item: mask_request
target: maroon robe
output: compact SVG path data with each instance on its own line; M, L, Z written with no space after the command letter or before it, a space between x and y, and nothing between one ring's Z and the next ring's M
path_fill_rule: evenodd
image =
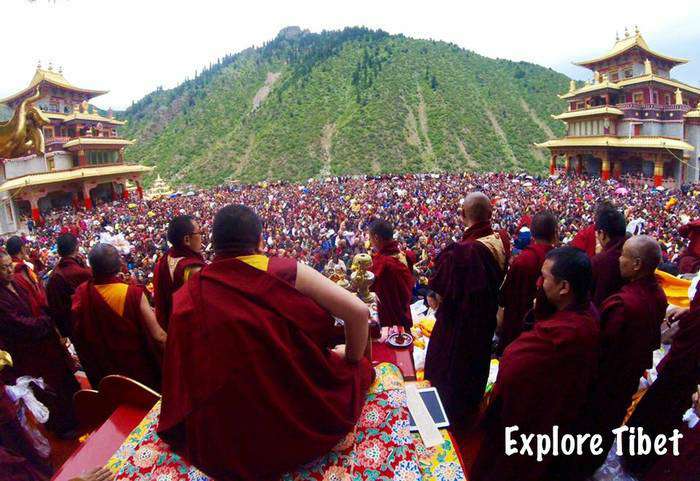
M489 249L477 239L493 234L491 226L484 221L467 229L461 242L448 245L437 257L435 273L429 285L443 299L436 313L436 321L428 347L425 366L425 377L439 392L450 421L458 428L467 421L482 399L489 373L492 340L495 329L498 306L498 290L503 280L504 270Z
M700 219L679 227L678 231L680 235L689 239L690 241L688 247L681 252L678 262L679 270L680 274L689 273L696 273L700 268Z
M600 433L604 440L602 447L604 452L600 456L588 455L576 463L582 475L581 479L592 475L603 462L614 440L614 435L610 432L622 424L633 396L637 392L640 378L646 369L653 367L653 352L660 347L660 327L665 317L667 305L666 295L653 274L647 277L626 284L619 292L606 299L601 308L601 356L599 366L599 375L593 387L585 409L586 415L580 418L579 431L583 433Z
M13 258L14 272L14 279L15 283L21 285L29 295L27 299L29 301L32 313L36 316L40 315L48 305L44 288L37 274L21 259L17 258Z
M680 430L683 437L679 442L679 456L674 456L671 450L658 461L644 478L644 481L659 481L700 480L700 425L696 425L692 430L684 424Z
M181 248L171 247L159 260L154 269L154 305L157 320L163 329L167 331L169 320L172 310L172 296L185 282L185 273L188 268L195 267L203 267L205 264L201 254L185 247ZM168 257L173 258L181 258L181 260L177 263L172 276L168 265Z
M690 312L679 321L679 328L673 338L671 349L657 367L658 377L641 399L627 424L629 426L642 427L645 433L653 437L662 433L670 437L674 428L680 428L682 416L689 406L691 397L700 382L700 290L698 290L691 304ZM624 462L629 471L643 476L658 459L658 455L652 454L645 456L624 456Z
M550 244L536 243L531 243L513 260L500 291L501 301L504 310L499 342L499 354L503 352L508 345L519 336L523 329L525 315L533 308L533 304L537 291L537 282L541 274L541 270L546 254L554 247Z
M610 240L603 250L591 259L593 279L592 298L594 305L598 308L602 306L603 301L620 290L624 284L624 280L620 272L619 260L626 237Z
M29 300L29 294L14 279L12 283L17 293L12 292L8 287L0 286L0 348L9 352L13 359L14 366L3 370L1 374L3 381L8 384L14 384L16 378L25 375L43 378L47 386L46 391L36 392L37 399L48 407L50 414L46 428L59 433L66 432L75 428L76 424L72 401L73 396L80 387L73 373L73 363L50 318L44 312L37 316L33 315Z
M584 251L592 259L596 254L596 232L594 223L589 225L589 226L578 232L572 240L569 245Z
M162 408L158 432L174 451L219 481L272 479L328 452L353 428L360 414L373 374L370 361L364 358L357 364L349 364L327 348L334 324L332 316L281 278L272 274L276 258L271 258L267 273L234 258L218 255L212 263L193 275L184 287L175 294L165 354Z
M90 279L92 275L91 269L85 265L84 260L74 257L62 257L54 269L47 283L46 291L50 315L55 324L62 336L70 338L72 325L71 318L71 309L72 297L77 287L84 282Z
M533 456L515 454L507 457L505 453L505 428L517 425L520 430L511 435L520 442L519 434L551 434L553 425L559 425L561 434L570 432L576 418L582 415L582 406L587 392L597 371L599 332L597 313L590 304L558 311L546 319L538 319L533 329L520 335L505 351L500 363L498 377L492 393L492 401L484 417L485 435L469 476L470 481L542 481L558 480L558 474L567 472L568 466L558 465L561 460L546 455L541 463ZM572 462L574 456L563 463Z
M156 390L160 390L161 380L161 369L160 356L142 315L140 305L144 293L141 287L131 284L127 288L123 314L119 315L105 300L101 294L96 290L94 281L88 281L79 286L73 298L72 312L73 318L73 342L87 376L92 386L96 388L103 377L116 374L127 376ZM97 284L119 283L119 279L113 278Z
M0 481L46 481L52 475L52 470L46 459L41 456L34 446L28 434L19 422L17 407L5 393L5 385L0 381Z
M376 277L371 289L378 295L378 316L381 326L400 326L409 331L413 324L410 307L414 282L413 274L406 264L402 263L399 257L402 254L396 241L390 241L378 252L373 255L373 264L371 270Z

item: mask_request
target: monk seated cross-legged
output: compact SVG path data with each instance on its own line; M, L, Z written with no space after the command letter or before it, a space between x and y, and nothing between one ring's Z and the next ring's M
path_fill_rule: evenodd
M127 376L156 390L160 389L161 375L160 362L166 337L165 333L157 322L153 311L142 288L136 285L123 283L117 276L121 268L121 257L115 246L99 243L92 248L88 257L93 273L93 279L80 285L74 294L72 310L73 319L72 338L82 365L93 387L97 386L103 377L114 374Z
M353 429L362 409L374 372L366 355L368 347L368 308L364 303L311 268L293 260L262 255L262 222L251 209L242 205L227 205L215 215L212 232L215 255L213 262L194 274L174 296L163 369L163 396L158 433L175 452L218 481L246 479L273 479L328 452ZM330 350L329 344L334 324L333 316L344 320L346 341L344 348Z

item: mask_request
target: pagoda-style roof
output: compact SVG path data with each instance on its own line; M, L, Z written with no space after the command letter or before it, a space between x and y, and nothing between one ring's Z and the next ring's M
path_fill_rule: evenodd
M621 80L616 83L611 82L607 80L599 83L588 84L578 89L577 89L558 96L562 99L568 99L573 98L585 93L597 92L609 89L618 90L624 87L646 82L650 82L654 81L671 87L680 88L681 90L700 95L700 89L676 80L670 79L652 74L646 74L639 76Z
M135 141L126 139L103 137L78 137L67 142L62 146L65 148L85 146L127 146L132 145Z
M62 73L51 70L45 70L38 67L34 76L27 87L21 91L4 99L0 99L0 103L9 103L20 98L42 83L46 83L64 89L86 94L91 98L108 93L108 91L87 89L78 87L72 84L65 79Z
M125 164L120 165L115 165L99 167L88 167L70 170L55 172L28 175L12 179L5 182L0 185L0 192L31 186L86 179L91 178L109 175L143 173L152 171L155 167L150 167L138 164L131 165Z
M626 33L624 38L618 39L612 49L607 53L599 57L589 60L574 62L575 65L591 68L596 64L616 57L636 48L641 50L648 55L675 65L682 64L689 62L686 59L670 57L656 52L650 49L648 45L637 29L634 34L630 36Z
M691 151L695 150L693 146L681 140L664 137L646 137L642 136L630 137L602 136L586 136L584 137L567 137L559 139L550 140L542 143L536 143L535 146L542 148L577 147L611 147L634 148L660 148Z
M124 125L128 122L118 120L114 118L105 117L96 113L87 113L74 111L74 112L67 114L52 112L45 112L46 116L51 119L57 119L63 122L68 122L78 120L101 122L106 124L119 125Z
M552 118L559 120L568 120L566 119L585 117L599 115L625 115L622 111L616 108L607 106L603 106L567 112L557 115L552 115Z

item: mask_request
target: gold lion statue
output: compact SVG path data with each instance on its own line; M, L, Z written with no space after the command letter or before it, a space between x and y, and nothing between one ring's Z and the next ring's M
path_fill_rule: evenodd
M42 126L49 124L49 119L36 106L30 105L41 97L38 87L34 94L21 102L15 110L11 119L6 122L0 122L0 158L13 158L34 153L45 154L45 146Z

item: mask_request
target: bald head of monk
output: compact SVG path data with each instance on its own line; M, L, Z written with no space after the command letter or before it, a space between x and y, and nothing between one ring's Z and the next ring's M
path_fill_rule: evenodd
M470 227L478 223L485 222L490 222L492 214L492 208L490 200L486 195L481 192L473 192L466 196L461 207L461 211L462 217L466 226Z
M621 274L624 279L631 281L648 276L653 274L661 261L661 250L657 241L652 237L645 235L637 235L630 238L624 243L622 253L619 259L620 269Z
M88 257L93 273L94 279L105 279L117 275L121 269L121 257L117 249L113 245L102 243L97 243L90 251Z

